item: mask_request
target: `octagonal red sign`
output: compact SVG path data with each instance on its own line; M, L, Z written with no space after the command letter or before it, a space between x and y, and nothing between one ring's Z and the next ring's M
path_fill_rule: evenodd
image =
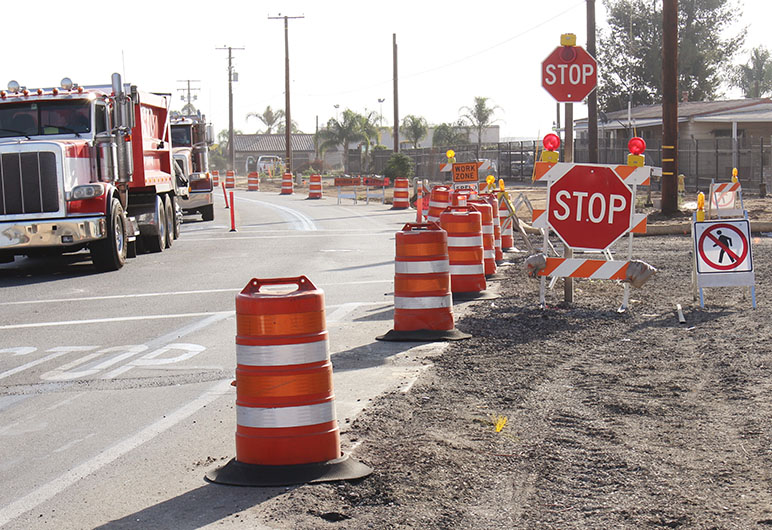
M559 46L542 62L542 86L559 102L580 102L594 90L597 84L597 64L594 58L585 50L578 46Z
M547 202L547 223L568 247L579 250L604 250L630 230L633 210L631 190L612 168L604 166L576 165L549 186Z

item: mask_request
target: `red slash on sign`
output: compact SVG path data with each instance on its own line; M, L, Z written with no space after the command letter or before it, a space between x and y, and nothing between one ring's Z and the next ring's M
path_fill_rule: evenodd
M700 237L697 246L701 258L708 266L719 271L729 271L735 269L743 263L748 253L749 248L749 244L744 233L734 225L725 223L711 225L709 229L705 230ZM713 242L712 248L718 247L719 253L717 260L708 257L708 252L705 247L708 244L707 239ZM740 249L739 255L730 248L731 246ZM728 259L724 263L724 257Z

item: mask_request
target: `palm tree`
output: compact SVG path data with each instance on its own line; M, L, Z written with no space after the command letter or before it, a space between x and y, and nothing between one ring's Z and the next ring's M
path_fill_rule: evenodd
M449 147L461 145L469 143L469 131L467 126L466 128L460 120L453 124L443 123L434 129L432 141L433 147Z
M369 155L370 149L373 145L378 143L379 133L378 122L380 117L378 113L371 111L364 115L358 114L359 131L362 135L361 145L365 146L365 153L364 155L365 161L362 168L369 169Z
M475 97L475 102L473 107L463 107L459 110L465 112L461 115L461 119L469 123L470 126L476 129L477 133L477 154L478 160L481 148L482 140L482 133L484 129L494 123L493 115L499 107L497 106L488 107L488 97Z
M284 134L286 130L286 120L281 120L277 125L277 134ZM295 120L291 120L291 134L301 133Z
M751 52L750 59L748 63L744 65L738 65L736 68L733 84L742 89L745 97L750 98L759 98L772 91L772 62L770 62L770 52L763 46L755 47Z
M348 148L351 143L366 141L361 131L361 119L358 114L347 108L342 114L341 119L330 118L325 128L319 130L316 135L320 151L323 152L333 147L342 146L343 155L344 173L348 173Z
M403 120L400 129L405 138L413 143L413 148L418 149L418 143L427 135L428 127L426 120L424 118L413 115L407 115Z
M246 119L254 117L260 120L266 127L265 134L273 134L273 128L278 126L284 118L285 114L281 109L274 112L269 104L262 114L251 112L246 115Z

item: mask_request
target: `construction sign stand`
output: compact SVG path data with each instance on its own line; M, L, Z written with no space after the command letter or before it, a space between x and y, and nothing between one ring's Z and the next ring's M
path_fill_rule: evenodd
M634 213L637 185L649 185L652 168L642 165L615 165L581 164L539 161L535 165L533 180L547 182L546 210L533 209L533 227L544 229L542 253L546 256L549 246L549 230L554 231L570 251L565 258L546 257L546 266L536 272L540 277L540 307L546 307L546 276L554 277L621 280L625 282L623 300L618 312L624 312L629 306L629 268L632 262L633 234L646 232L646 215ZM628 251L627 261L618 261L611 259L610 246L621 238L628 233ZM607 259L585 259L573 257L573 251L579 251L604 254Z
M362 180L361 177L336 177L334 180L334 185L337 190L337 204L341 205L341 199L352 199L356 205L357 203L357 196L358 188L361 184ZM341 188L353 187L353 191L346 191Z
M706 221L697 221L695 215L692 225L692 238L694 243L692 284L694 300L699 293L700 306L704 308L704 298L703 287L725 287L746 286L750 288L753 309L756 309L755 280L752 257L750 223L748 219L725 219Z
M380 199L381 203L385 204L385 188L390 185L390 181L388 177L364 177L362 180L365 187L365 201L368 205L370 199Z
M740 183L736 181L736 175L733 182L725 183L715 183L712 179L710 185L707 218L736 218L743 217L745 213L744 205L742 197L742 188Z

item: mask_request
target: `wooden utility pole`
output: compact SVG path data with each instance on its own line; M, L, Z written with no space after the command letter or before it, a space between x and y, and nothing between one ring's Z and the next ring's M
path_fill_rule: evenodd
M393 34L393 84L394 106L394 124L393 128L394 148L394 153L399 153L399 122L398 99L398 54L397 49L396 34Z
M237 74L233 71L232 58L232 50L244 50L244 48L235 48L229 46L216 49L221 50L228 50L228 84L229 106L229 120L228 161L228 165L227 169L234 170L235 164L234 137L233 102L233 97L232 84L235 79L234 78Z
M597 89L591 92L587 98L588 108L588 161L591 163L598 163L598 134ZM587 14L587 51L594 59L596 56L596 33L595 10L595 0L586 0Z
M290 95L290 85L288 35L288 19L301 19L305 16L279 16L273 17L268 16L268 19L280 20L284 19L285 53L285 143L286 173L292 173L292 160L291 137L291 122Z
M677 182L678 160L678 0L663 0L663 84L662 88L663 94L662 114L663 118L662 167L662 190L661 209L663 214L671 214L678 211Z

